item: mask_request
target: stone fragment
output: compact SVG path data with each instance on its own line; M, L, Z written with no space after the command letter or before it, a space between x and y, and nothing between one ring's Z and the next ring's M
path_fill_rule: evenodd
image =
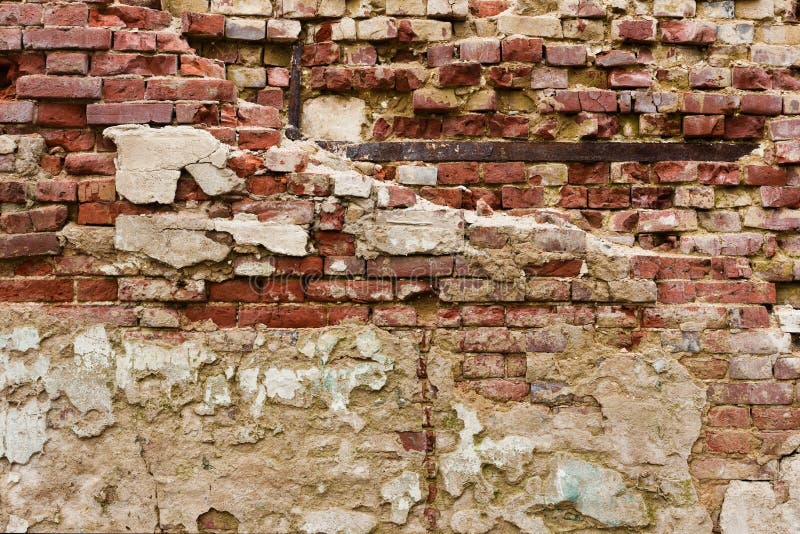
M326 95L307 100L303 104L301 128L306 137L313 139L356 142L362 140L362 127L366 122L366 105L364 100L356 98L333 95Z
M117 145L116 168L116 190L120 195L137 204L156 203L169 204L173 202L181 170L192 164L204 164L193 168L200 178L198 185L207 187L209 191L228 192L239 184L225 167L227 151L208 131L183 126L152 129L147 126L118 126L105 129L104 134Z
M205 236L205 232L212 229L211 221L207 218L165 214L163 215L120 215L116 221L115 247L120 251L139 252L177 268L181 268L205 261L222 261L229 254L230 248Z
M374 213L350 225L344 229L355 235L358 254L363 257L373 258L381 253L390 255L429 254L440 255L458 252L464 245L463 221L460 214L454 211L405 209Z

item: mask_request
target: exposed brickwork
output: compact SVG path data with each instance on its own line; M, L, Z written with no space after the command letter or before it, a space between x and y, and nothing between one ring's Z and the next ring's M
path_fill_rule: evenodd
M696 499L701 519L683 532L734 531L721 512L727 491L765 480L785 502L781 462L791 458L800 424L800 362L795 339L800 332L800 125L798 6L788 1L749 0L713 2L568 0L528 4L490 0L444 2L400 0L371 5L329 0L211 2L171 4L89 2L0 4L0 62L7 81L0 107L0 296L8 315L0 318L3 327L102 324L130 345L138 335L165 347L216 339L221 352L255 353L253 335L308 335L306 329L377 327L385 344L396 336L413 348L414 394L397 402L414 410L363 441L335 445L348 474L396 446L421 479L423 495L410 498L409 527L438 532L488 530L523 521L486 495L464 497L449 475L447 460L467 433L468 415L455 417L456 403L480 408L482 464L505 470L517 460L490 458L490 443L521 434L555 436L572 427L575 442L536 443L543 458L576 450L623 474L627 485L648 494L646 520L627 508L622 524L579 502L547 497L530 505L551 530L621 525L634 531L679 529L656 518L662 491L678 509ZM606 362L633 354L657 367L676 364L704 399L695 414L701 423L689 445L668 453L686 465L692 496L653 486L641 466L666 465L664 457L639 463L601 450L596 435L614 409L592 396L613 389L581 390ZM599 148L591 161L447 161L437 164L399 161L351 166L281 137L290 115L293 46L299 46L301 132L327 141L552 141L756 143L759 149L735 161L686 156L663 159L613 161ZM102 131L121 124L192 126L231 147L167 167L124 166L126 156ZM48 396L47 436L70 426L81 397L51 379L7 393L12 400ZM260 422L233 438L223 431L244 407L226 405L230 420L204 432L201 442L249 447L268 433ZM191 518L212 531L255 516L205 507ZM33 489L6 512L36 528L53 528L50 514L25 514ZM121 232L131 220L166 221L143 243ZM546 478L545 466L527 463L507 481L538 491L530 475ZM202 464L151 471L150 476L180 478L217 461L204 455ZM70 327L61 327L41 348L53 354L72 344ZM124 530L125 520L78 524L68 512L68 529ZM268 532L306 528L276 519L248 525ZM92 493L102 511L124 496L98 487ZM147 405L135 426L155 424L167 409ZM185 131L163 148L185 154L205 140L182 141ZM173 408L203 419L211 400ZM378 531L400 528L397 512L384 512ZM457 498L483 506L484 519L469 516ZM2 330L2 349L21 361L21 354ZM162 518L158 528L177 530L196 527ZM497 419L521 421L513 436ZM422 212L432 219L405 221L405 216ZM667 429L693 433L688 422ZM9 461L17 453L0 437ZM266 347L288 351L283 339ZM345 497L337 506L356 509Z

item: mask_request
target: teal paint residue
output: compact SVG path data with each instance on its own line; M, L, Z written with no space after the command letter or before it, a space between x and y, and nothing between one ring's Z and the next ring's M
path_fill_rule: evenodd
M594 518L610 527L633 526L642 526L649 523L647 508L640 495L626 487L621 476L618 472L576 458L562 457L558 462L555 473L553 493L547 496L549 504L557 504L561 502L573 502L577 510L583 514Z

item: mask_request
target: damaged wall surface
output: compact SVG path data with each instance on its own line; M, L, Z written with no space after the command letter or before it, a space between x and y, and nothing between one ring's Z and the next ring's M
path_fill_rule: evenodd
M800 200L799 7L793 0L362 0L123 0L122 2L0 2L0 525L8 532L558 533L563 532L790 534L800 525Z

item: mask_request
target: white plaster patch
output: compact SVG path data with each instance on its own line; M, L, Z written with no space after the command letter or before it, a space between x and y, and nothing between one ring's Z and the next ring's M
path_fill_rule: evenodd
M10 514L8 520L5 531L7 533L23 533L27 532L29 525L28 521L15 515Z
M402 474L386 483L381 488L381 494L384 499L390 501L392 510L391 515L391 522L398 524L402 524L406 523L409 512L411 508L414 504L422 499L418 473L408 471L404 471Z
M114 361L114 352L108 339L104 325L95 325L75 337L73 343L76 367L91 371L111 368Z
M366 104L364 100L336 95L326 95L304 101L301 120L301 129L306 137L311 139L358 142L362 139L362 127L366 120Z
M213 195L229 192L241 186L242 181L226 167L227 149L207 131L187 126L167 127L154 129L147 126L125 125L104 129L104 136L114 141L117 147L116 166L116 191L135 204L153 203L170 204L174 201L180 171L187 166L193 166L189 170L203 191Z
M303 515L304 522L302 526L303 531L309 534L367 534L373 530L377 525L377 521L372 515L338 508L332 508L330 509L308 512Z
M4 334L0 335L0 349L17 350L15 351L26 352L31 349L38 349L41 339L38 330L32 327L18 327L13 329L11 334Z
M41 402L34 397L23 404L18 406L3 403L0 407L0 457L4 456L12 463L26 464L36 452L41 452L47 439L46 432L46 415L51 406L49 401Z
M134 398L138 398L136 383L137 378L153 374L161 375L165 380L165 390L169 396L173 385L188 382L196 383L198 376L198 368L205 364L212 363L217 359L215 354L196 342L188 341L177 346L169 347L147 344L139 341L123 340L124 353L117 356L116 376L115 380L117 387L125 391L130 401L135 402Z

